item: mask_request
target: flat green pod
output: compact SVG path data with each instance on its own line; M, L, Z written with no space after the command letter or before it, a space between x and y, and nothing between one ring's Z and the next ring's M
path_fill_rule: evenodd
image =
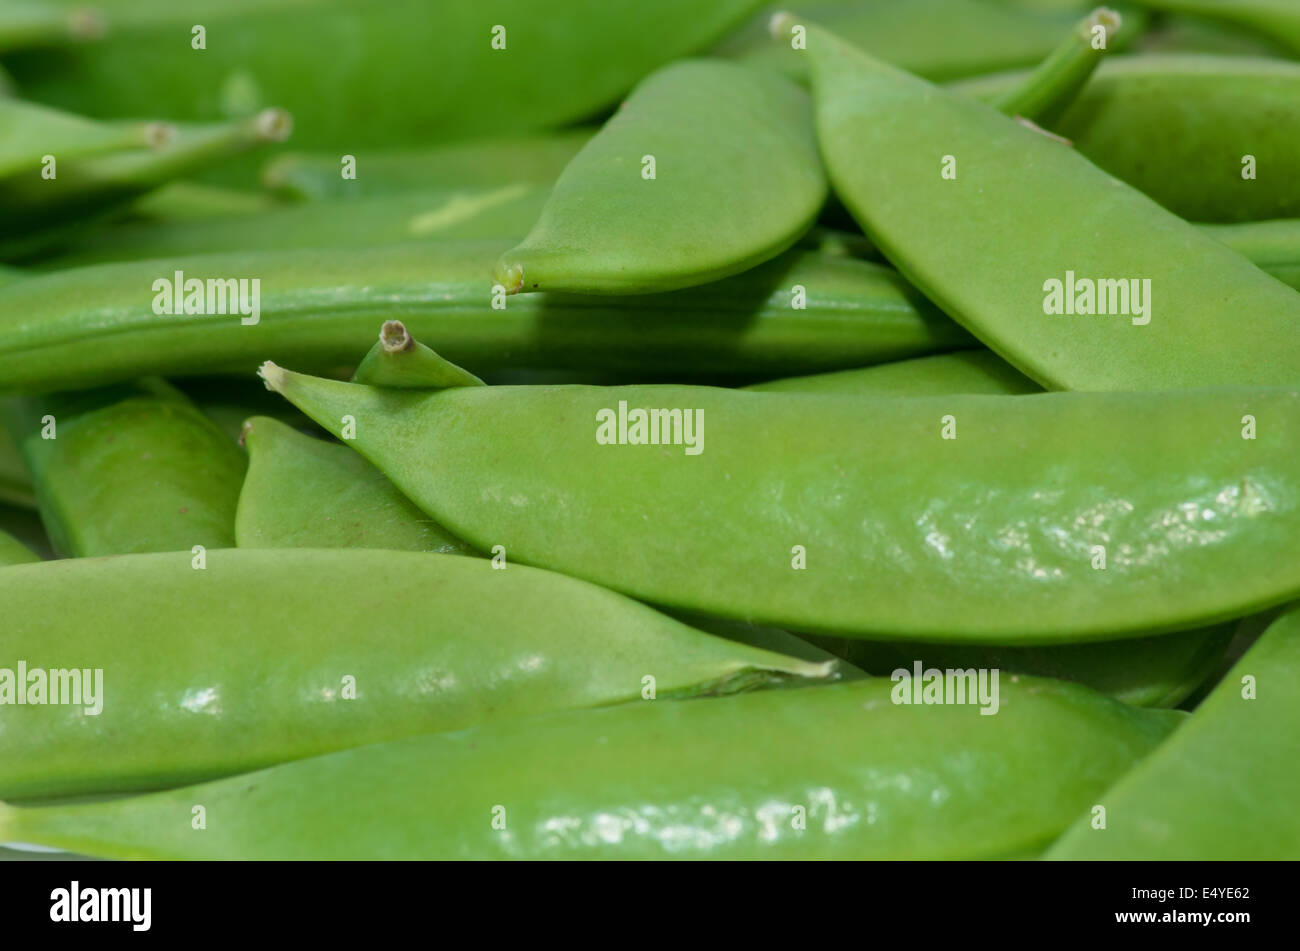
M974 705L891 703L891 682L869 680L798 691L765 691L718 700L633 704L503 722L454 733L406 739L299 762L198 787L95 804L26 809L0 806L0 840L29 842L119 858L406 859L674 858L987 858L1023 854L1041 847L1185 718L1185 713L1133 709L1075 685L1028 679L1000 685L998 714L984 717ZM206 807L207 830L196 836L189 825L195 801ZM438 790L438 810L430 816L429 790Z
M1300 290L1300 218L1221 225L1206 225L1205 230L1213 237L1254 262L1259 267L1290 286Z
M1051 859L1162 860L1294 860L1300 856L1300 818L1296 811L1297 766L1296 739L1300 732L1300 611L1292 610L1273 623L1176 733L1096 800L1105 810L1105 829L1093 828L1092 814L1080 818L1044 856Z
M1292 385L1300 383L1300 294L1064 146L963 95L942 89L871 58L815 26L808 26L808 53L813 69L818 138L834 188L869 237L909 281L1017 369L1048 388L1098 390L1174 389L1221 385ZM989 266L988 234L999 234L998 266Z
M499 571L486 559L440 557L411 552L300 550L212 550L200 570L187 552L71 560L0 569L0 603L6 605L0 652L46 674L74 661L83 671L81 696L9 706L0 722L0 796L15 798L86 794L173 786L380 741L546 711L574 709L628 701L657 705L675 698L742 690L789 678L833 676L835 662L811 663L711 636L621 596L569 577L513 564Z
M22 564L40 561L39 556L17 539L0 529L0 567Z
M969 334L940 313L891 269L838 256L794 250L741 276L668 294L612 298L535 294L507 297L492 291L491 267L509 242L485 240L413 243L352 250L284 250L110 264L32 277L0 289L0 391L52 390L91 386L152 375L248 374L266 358L326 372L353 366L372 344L379 323L399 315L417 338L435 342L441 354L482 374L501 369L581 370L621 379L758 379L866 365L975 344ZM258 323L249 325L233 313L156 313L149 289L161 280L174 291L177 270L186 281L258 277L260 290Z
M465 543L444 530L406 498L382 473L347 446L312 438L270 417L254 417L245 424L243 441L250 461L240 494L234 525L236 545L241 548L368 548L445 553L475 553Z
M309 377L267 363L260 372L269 385L338 437L347 417L350 444L440 524L482 551L501 545L509 558L573 574L657 604L795 630L865 638L994 644L1069 643L1156 634L1220 622L1287 601L1300 593L1300 393L1293 389L1225 388L1153 393L891 396L749 392L694 386L469 386L432 392L382 389Z
M496 263L495 275L509 293L543 290L583 293L627 294L666 291L710 282L744 271L783 252L813 225L828 192L812 129L807 92L781 76L719 60L698 59L672 63L643 80L604 127L582 148L562 173L531 232Z
M179 392L158 381L88 391L14 400L6 408L7 423L32 474L39 510L58 552L71 558L155 551L190 551L193 547L222 548L234 545L234 514L247 461L236 445Z
M42 165L48 166L47 154L57 160L70 160L109 152L162 146L173 132L163 123L132 123L108 124L14 98L0 97L0 178L21 175L29 177L34 188L50 180L42 177Z
M964 350L882 364L872 367L796 377L789 377L746 386L747 391L841 393L865 395L932 395L940 393L965 394L1000 394L1007 395L1041 393L1042 388L1021 374L990 350Z

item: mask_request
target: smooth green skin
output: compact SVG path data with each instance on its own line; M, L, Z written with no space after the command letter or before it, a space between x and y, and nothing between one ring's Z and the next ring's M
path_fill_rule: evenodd
M0 806L0 840L27 841L120 858L388 859L585 858L992 858L1042 846L1186 716L1132 709L1075 685L1025 679L1018 684L1001 681L999 714L982 717L972 705L894 705L889 681L869 680L798 691L763 691L738 697L677 703L640 703L503 722L455 733L418 737L294 763L263 772L160 794L88 805L23 810ZM189 825L194 804L206 807L207 829L197 834ZM496 806L504 806L506 830L492 828ZM796 806L806 809L806 829L795 829Z
M40 558L25 545L17 539L0 529L0 567L40 561Z
M1076 150L1109 174L1133 186L1174 213L1193 221L1228 222L1300 216L1300 151L1296 147L1294 130L1300 123L1300 64L1256 57L1183 54L1152 54L1104 61L1076 101L1049 128L1072 142ZM952 88L990 102L1024 81L1025 73L1005 73L968 81ZM1256 180L1242 180L1242 156L1256 156Z
M0 796L25 798L174 786L369 743L537 712L610 704L641 697L644 677L653 676L659 698L746 689L784 676L829 677L834 665L809 663L713 637L611 592L565 576L517 565L496 571L490 561L383 550L210 550L205 570L194 570L188 552L55 562L0 570L0 602L7 606L2 655L33 667L56 668L70 663L103 670L103 712L87 717L80 706L8 706L0 727ZM355 700L345 698L345 677L355 677Z
M1038 63L1056 48L1063 34L1078 20L1077 11L1047 12L1002 9L980 0L876 0L870 3L806 3L794 8L808 20L823 23L837 34L908 71L937 82ZM779 4L723 45L718 52L740 57L746 63L772 68L802 80L807 76L806 60L791 47L791 35L787 30L775 44L766 30L772 11L791 9Z
M860 366L975 344L971 336L937 311L891 269L834 256L794 250L752 271L715 284L673 293L616 299L530 295L502 298L504 309L492 309L491 264L506 247L503 241L449 241L355 250L269 251L107 265L26 279L0 291L0 392L84 387L148 375L248 374L265 358L317 371L353 366L372 344L378 324L399 315L416 338L429 341L447 358L482 373L501 368L582 369L634 378L763 378ZM236 317L219 315L155 315L149 288L179 267L187 277L255 275L261 280L261 323L243 326ZM807 308L791 308L794 285L807 288Z
M1152 10L1201 15L1221 19L1248 27L1286 46L1295 54L1300 54L1300 9L1293 0L1130 0L1138 5Z
M816 645L871 674L886 677L899 668L912 672L915 661L920 660L925 668L998 668L1004 676L1013 675L1051 677L1083 684L1126 703L1144 707L1175 707L1203 683L1216 667L1234 633L1235 625L1230 623L1185 632L1096 644L1061 644L1044 647L999 647L906 643L885 643L844 638L807 637Z
M335 250L385 245L421 240L500 239L503 244L526 233L545 204L549 188L515 183L504 187L426 191L344 202L319 202L215 220L171 221L132 221L76 236L59 254L33 262L36 269L49 271L103 263L226 252L318 248Z
M57 162L126 149L145 147L149 125L144 123L122 124L106 124L62 111L12 98L0 98L0 177L21 175L41 184L42 157L48 154L55 156Z
M1153 390L1222 385L1286 385L1300 383L1300 295L1226 247L1107 174L1070 149L965 96L936 87L871 58L810 25L808 55L813 65L818 137L835 190L876 245L910 282L1012 365L1048 389ZM1068 270L1083 279L1149 279L1151 294L1147 325L1134 325L1131 317L1045 314L1045 281L1065 281ZM1000 235L998 267L989 267L988 234ZM941 177L942 157L956 156L957 179Z
M660 292L706 283L745 271L789 248L815 221L827 196L826 176L818 156L807 93L783 76L720 60L699 59L676 62L647 77L562 172L533 230L497 262L494 276L509 292L542 290L613 294ZM645 156L653 157L656 177L646 180Z
M988 350L967 350L894 362L873 367L773 380L748 386L745 390L765 392L835 393L866 395L1013 394L1041 393L1042 389Z
M486 9L480 0L385 0L272 0L232 5L226 0L191 0L183 3L142 0L119 17L109 17L110 35L92 46L52 54L13 56L9 64L28 97L94 115L129 116L155 112L180 119L215 120L273 104L287 107L298 119L300 147L343 154L367 147L396 147L558 127L590 116L613 104L641 78L661 65L709 46L757 8L758 0L665 0L631 7L602 0L568 0L561 4L541 4L533 0L501 0ZM207 48L200 54L190 48L190 27L197 22L207 26ZM493 26L506 26L506 50L491 49Z
M240 494L234 525L236 545L241 548L368 548L446 553L475 553L465 543L443 529L411 503L381 472L346 446L314 439L270 417L254 417L245 425L244 442L250 460Z
M1081 818L1044 856L1051 859L1260 860L1294 860L1300 856L1300 818L1295 809L1297 781L1296 738L1300 731L1300 611L1292 610L1274 623L1203 702L1184 726L1096 801L1106 808L1106 830L1093 830L1089 816ZM1256 699L1244 699L1243 678L1252 677Z
M97 221L118 212L153 189L271 141L281 141L288 136L293 121L282 110L270 109L249 118L222 124L181 129L166 146L155 149L138 149L98 156L90 156L59 164L56 179L43 180L37 175L10 176L0 181L0 203L6 211L0 231L0 258L16 260L49 250L84 228L88 221Z
M0 424L0 502L28 507L35 507L35 498L31 476L12 437L4 426ZM0 407L0 414L5 410Z
M1181 52L1210 53L1225 55L1243 55L1287 58L1290 54L1286 47L1261 35L1255 31L1220 20L1176 14L1162 16L1157 27L1143 35L1135 47L1138 52L1174 53Z
M356 178L343 179L340 155L333 153L286 153L265 165L262 176L264 186L299 200L322 200L372 198L436 188L500 187L514 183L552 186L573 157L592 136L594 129L579 129L550 133L487 139L414 150L360 152L356 156Z
M1055 643L1115 639L1208 625L1288 600L1300 592L1300 392L1241 388L1145 394L1055 393L1026 396L873 397L753 392L684 386L588 386L466 387L435 392L383 390L304 376L268 364L261 371L269 385L337 436L344 415L355 418L355 438L348 441L437 522L482 551L502 544L510 558L586 578L651 602L801 631L880 639L997 644ZM684 446L601 445L596 440L598 413L622 402L630 408L683 408L704 412L704 451L688 456ZM1107 569L1092 569L1093 545L1107 546ZM1242 416L1256 417L1257 439L1241 439ZM943 417L955 416L958 439L942 439ZM794 545L807 549L806 570L792 569Z
M131 213L161 224L194 221L210 222L214 219L255 215L283 208L283 202L263 192L210 185L187 181L173 181L143 196L132 204Z
M7 420L35 482L38 508L58 552L65 556L82 557L156 551L189 551L196 545L212 548L233 547L235 510L247 460L220 429L177 392L150 385L112 387L97 391L18 400L8 409ZM56 417L56 439L42 439L43 419L47 414Z
M484 381L460 367L444 359L430 348L415 340L400 321L393 320L383 324L377 341L361 361L352 377L353 382L376 386L418 389L436 389L461 386L483 386Z
M0 500L0 530L16 538L25 546L43 558L55 558L56 556L46 530L33 506L6 504L6 500Z
M6 0L0 11L0 53L29 47L44 48L99 38L103 31L102 19L86 12L84 4L64 4L40 2L36 0Z
M1253 261L1261 268L1285 283L1300 290L1300 218L1226 225L1208 225L1204 228L1210 235Z

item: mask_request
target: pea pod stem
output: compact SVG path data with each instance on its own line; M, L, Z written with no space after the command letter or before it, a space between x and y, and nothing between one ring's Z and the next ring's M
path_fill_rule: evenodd
M92 6L70 6L60 3L45 3L38 0L8 0L0 10L0 53L31 47L56 46L71 42L83 42L100 38L105 34L105 20L100 11Z
M1000 111L1009 115L1020 116L1040 125L1049 125L1073 102L1100 62L1121 26L1121 14L1101 6L1075 25L1067 39L1041 62L1020 85L992 103ZM1097 29L1101 29L1101 46L1098 45Z
M389 320L382 324L378 340L362 360L353 376L353 382L377 386L400 388L435 389L463 386L483 386L483 381L471 373L439 356L436 352L414 339L400 320Z

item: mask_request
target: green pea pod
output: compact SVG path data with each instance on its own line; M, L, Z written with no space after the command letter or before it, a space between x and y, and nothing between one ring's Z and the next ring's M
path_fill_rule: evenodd
M848 393L859 395L934 395L942 393L963 394L996 394L1011 395L1043 392L1041 388L988 350L967 350L883 364L875 367L780 379L744 387L750 391L784 392Z
M1232 618L1293 598L1300 589L1300 458L1292 451L1300 432L1300 392L1240 388L1144 394L1055 393L1026 396L873 397L751 392L688 386L491 386L429 391L380 389L303 376L267 363L261 372L268 385L337 436L350 416L349 444L379 468L421 509L481 551L503 545L508 557L586 578L654 603L796 630L861 637L995 644L1056 643L1112 639L1179 630Z
M1242 55L1287 58L1290 54L1286 47L1246 27L1240 27L1226 21L1170 13L1161 17L1156 27L1142 36L1136 46L1136 51L1142 53L1211 53L1221 55Z
M337 249L378 246L419 240L478 239L516 239L530 228L546 200L547 188L519 184L498 188L462 189L414 193L348 202L320 202L216 220L176 221L133 221L75 236L59 254L35 262L39 270L57 270L109 262L264 249L319 248Z
M437 342L439 352L455 362L485 371L506 368L594 370L624 378L761 378L852 367L974 344L973 340L890 269L837 256L794 251L736 278L674 293L616 299L537 295L501 296L494 307L490 270L505 241L433 242L367 249L271 251L116 264L33 277L0 289L0 391L65 389L156 375L247 374L264 357L323 371L351 365L373 344L376 324L397 314L417 337ZM231 314L155 314L156 282L164 279L174 290L176 270L187 280L259 279L259 323Z
M482 380L460 367L444 359L431 349L415 340L400 321L392 320L382 324L378 340L362 360L353 377L353 382L376 386L418 389L437 389L462 386L483 386Z
M234 514L246 462L237 446L180 394L160 382L15 401L8 409L9 424L34 479L40 512L60 554L77 557L156 551L188 551L195 545L213 549L234 546Z
M262 171L262 183L272 191L300 200L326 200L382 197L435 188L499 188L511 183L551 187L574 156L592 136L594 130L585 128L567 131L486 139L419 149L349 153L350 163L335 153L285 153L268 162Z
M664 291L706 283L747 270L785 250L812 226L827 196L826 178L817 154L807 93L783 77L719 60L700 59L673 63L645 79L599 133L577 155L561 175L535 226L518 246L505 253L495 266L496 279L511 293L536 290L620 294Z
M270 417L254 417L245 424L244 442L249 458L248 472L241 488L234 526L236 544L241 548L370 548L447 553L474 553L466 544L437 525L402 495L380 471L347 447L306 436Z
M98 39L104 34L104 21L98 10L85 5L70 6L62 3L50 3L37 0L6 0L0 8L0 53L31 47L45 48Z
M815 26L808 26L819 140L835 188L870 238L913 284L1016 368L1050 389L1134 390L1241 384L1284 385L1300 383L1300 295L1237 254L1103 172L1073 151L973 101L873 60ZM989 268L985 244L991 226L1002 236L1000 267ZM1206 349L1203 341L1220 337L1227 326L1233 328L1230 343ZM1036 209L1007 224L1008 209Z
M30 507L35 507L35 498L31 478L17 446L4 426L0 424L0 503ZM0 413L5 411L0 407Z
M8 706L0 727L0 796L19 798L154 788L239 772L363 744L536 712L596 706L658 695L660 699L740 690L789 677L825 678L833 674L833 663L809 663L707 635L618 595L571 578L514 564L497 571L488 560L383 551L225 550L208 552L205 567L197 571L188 552L49 563L0 571L7 625L0 639L5 668L56 672L72 664L94 673L94 698L83 689L79 704ZM95 605L95 624L86 624L85 605Z
M1204 228L1210 235L1251 260L1259 267L1290 286L1300 290L1300 218L1226 225L1208 225Z
M42 558L53 558L57 557L44 526L33 507L6 504L4 500L0 500L0 530L13 537Z
M210 222L214 219L240 217L251 222L253 215L274 211L284 206L279 200L262 192L216 186L187 181L173 181L137 199L131 206L131 215L145 218L156 224L197 221ZM178 253L173 247L159 251L158 256ZM255 238L258 233L246 234L246 238Z
M1294 131L1300 124L1300 64L1264 58L1182 54L1113 58L1103 62L1076 100L1049 128L1072 142L1076 151L1105 171L1141 191L1176 214L1193 221L1224 222L1300 217L1300 151L1296 148ZM962 82L953 88L991 103L1025 82L1024 73L1004 73ZM965 163L967 175L975 166Z
M636 703L600 710L562 713L370 746L196 787L93 804L24 809L0 806L0 840L29 842L119 858L395 859L576 858L988 858L1038 849L1185 718L1181 713L1132 709L1072 684L1028 680L1000 684L998 714L983 717L970 705L891 703L892 683L878 680L682 703ZM190 825L195 805L205 809L207 827L197 834ZM437 814L430 815L430 790L437 790Z
M1295 808L1296 770L1295 746L1300 727L1300 611L1292 610L1274 623L1202 703L1185 725L1096 801L1105 808L1105 829L1093 828L1092 814L1078 820L1045 856L1056 859L1229 860L1293 860L1300 855L1300 821Z
M876 0L870 3L805 3L796 8L814 22L821 22L856 45L901 68L938 82L1038 63L1052 53L1078 16L1078 11L1029 11L1003 8L978 0ZM720 52L805 80L808 66L793 34L785 30L776 46L767 35L768 15L726 43ZM1125 43L1140 31L1140 22L1128 23L1119 40Z
M41 559L25 545L17 539L0 529L0 568L18 564L36 562Z
M1207 16L1246 26L1286 46L1295 54L1300 54L1300 7L1292 0L1130 0L1136 4L1154 10Z
M0 98L0 181L21 177L27 189L53 188L57 179L47 177L58 172L58 163L122 150L162 148L174 133L170 126L158 122L103 123L17 99ZM52 170L47 155L55 160ZM11 181L6 188L17 187Z
M155 111L183 120L215 121L279 103L299 117L301 147L345 154L367 147L393 147L552 128L584 119L613 104L642 77L659 66L710 45L757 9L758 0L666 0L633 6L600 0L568 0L561 4L540 4L533 0L499 0L486 9L480 0L385 0L261 0L234 4L228 0L140 0L104 9L111 32L102 42L54 54L13 56L10 65L28 97L93 115L128 116ZM201 52L195 49L194 24L205 27Z

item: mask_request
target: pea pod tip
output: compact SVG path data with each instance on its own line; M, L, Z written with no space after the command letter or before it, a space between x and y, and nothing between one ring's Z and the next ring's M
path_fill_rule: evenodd
M524 270L522 264L510 260L506 257L502 257L497 263L494 270L494 276L499 284L505 289L506 294L511 295L518 293L524 285Z

